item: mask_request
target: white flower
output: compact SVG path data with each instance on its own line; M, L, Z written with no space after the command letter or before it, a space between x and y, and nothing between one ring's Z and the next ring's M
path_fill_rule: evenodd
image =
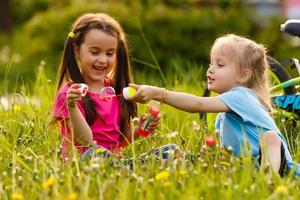
M169 133L165 136L168 138L173 138L177 136L178 134L178 132L176 131Z

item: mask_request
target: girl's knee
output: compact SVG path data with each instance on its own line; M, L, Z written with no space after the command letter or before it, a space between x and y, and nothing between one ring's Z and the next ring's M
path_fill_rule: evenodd
M281 144L281 141L277 133L273 131L268 131L264 133L263 133L260 138L260 144L275 145L276 145L276 146Z

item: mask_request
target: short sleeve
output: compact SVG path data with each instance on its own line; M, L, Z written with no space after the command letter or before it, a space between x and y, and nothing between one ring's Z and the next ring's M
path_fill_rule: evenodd
M68 118L68 112L66 102L66 94L64 91L63 93L59 93L56 98L54 104L54 110L53 114L55 119L57 120L61 120L65 118Z
M56 97L54 104L53 113L53 117L57 120L59 121L66 118L69 118L69 114L68 112L67 105L66 101L67 91L69 87L68 85L64 85L59 91L57 96ZM80 101L79 102L77 105L80 111L85 118L85 113L84 108L82 103L84 102Z
M243 121L253 121L253 118L259 113L255 113L257 109L257 106L261 106L263 107L259 102L254 92L251 90L247 88L239 87L238 87L231 89L231 90L220 95L218 97L229 109L240 117L241 117Z

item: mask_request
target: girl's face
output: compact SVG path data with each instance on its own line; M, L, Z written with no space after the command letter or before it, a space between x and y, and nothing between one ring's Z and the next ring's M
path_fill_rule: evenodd
M106 33L101 30L95 28L88 31L85 36L83 43L77 49L75 46L75 53L80 64L83 77L88 85L92 85L95 84L99 85L103 87L103 80L106 75L115 67L116 63L116 54L118 42L117 38L114 37Z
M209 68L207 72L207 79L208 89L215 92L220 94L229 90L234 87L239 86L241 86L240 81L240 75L238 71L237 62L237 58L236 51L228 45L220 43L216 43L212 49L211 56L211 62Z

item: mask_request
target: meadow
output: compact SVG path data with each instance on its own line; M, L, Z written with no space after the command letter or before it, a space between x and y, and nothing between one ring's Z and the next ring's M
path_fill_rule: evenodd
M20 79L16 84L15 91L1 97L0 116L0 199L6 200L37 199L61 199L65 200L86 199L224 199L300 199L300 180L292 175L282 178L274 174L258 170L250 156L239 158L232 157L230 153L220 149L218 145L212 148L205 146L204 137L216 134L209 132L204 122L199 119L199 115L179 111L166 105L159 105L163 116L161 120L159 129L151 137L138 139L122 150L125 157L135 157L140 154L161 145L173 143L179 146L185 155L173 155L175 160L164 162L151 157L143 164L136 160L133 169L129 170L116 158L103 159L95 158L82 161L78 155L64 163L61 158L61 137L58 124L52 123L51 113L55 94L55 80L50 80L44 72L45 63L42 62L36 73L36 80L30 83L24 82ZM165 88L201 95L204 87L203 72L200 67L190 67L187 73L176 73L176 75L166 75L165 80ZM293 127L281 117L277 122L284 135L289 138L289 145L295 161L300 161L299 134L300 125ZM1 93L6 94L11 85L10 81L6 78L9 71L8 69L1 86ZM145 79L145 75L136 73L135 77L136 83L151 82ZM139 114L145 113L148 105L138 105Z

